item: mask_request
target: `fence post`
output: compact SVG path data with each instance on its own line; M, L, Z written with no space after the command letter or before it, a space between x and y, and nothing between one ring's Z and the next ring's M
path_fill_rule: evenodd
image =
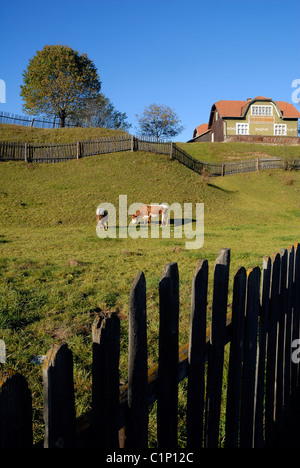
M146 311L146 282L143 272L139 272L133 284L130 295L129 314L129 351L128 374L128 417L126 435L126 448L147 448L148 442L148 407L147 390L148 380L147 357L147 334Z
M75 407L73 377L73 360L72 353L68 348L67 343L60 345L53 345L48 352L43 367L44 405L45 437L44 444L44 448L70 448L74 445L76 416L75 411Z
M295 242L294 247L294 260L295 264L294 271L294 277L293 292L294 290L293 299L293 312L296 316L298 321L298 340L300 337L300 280L300 244ZM299 364L293 364L293 373L297 379L295 384L299 393L300 381L300 373Z
M258 343L259 349L259 355L257 373L257 390L256 405L255 428L255 448L264 448L264 408L265 386L265 361L266 355L267 333L268 323L269 317L270 295L271 260L269 256L265 256L263 260L262 277L261 305L261 309L259 325L259 339Z
M78 160L80 157L80 143L81 142L77 141L76 152L76 159Z
M191 313L190 324L190 331L188 361L189 362L188 381L187 406L187 447L194 449L198 448L202 448L203 438L203 421L204 405L205 383L205 358L206 336L206 320L207 298L208 272L208 264L207 260L200 260L197 266L192 285Z
M29 144L25 143L24 148L24 159L26 163L28 160L28 145Z
M235 275L233 289L232 316L232 337L230 347L230 351L228 377L226 411L226 429L225 448L237 448L239 443L240 404L241 391L242 369L244 338L245 311L246 289L246 270L242 266Z
M32 405L31 394L26 381L23 376L11 370L3 369L0 372L0 448L32 448L33 441L32 428Z
M244 344L243 365L242 379L241 400L240 437L240 448L253 448L254 442L255 418L256 392L256 369L257 347L257 336L260 299L260 267L254 267L247 270L247 288L246 303L245 326Z
M118 434L119 412L119 375L120 333L120 323L119 318L116 314L108 315L103 314L95 319L92 330L93 342L92 384L92 440L95 448L119 448Z
M290 356L288 363L285 360L285 354L289 346L290 348L291 327L291 321L287 320L288 316L288 310L287 312L288 302L287 303L288 293L287 283L288 279L287 260L287 249L281 249L280 254L281 265L280 280L279 310L278 321L278 347L277 356L276 379L276 415L275 415L277 427L280 431L283 427L284 395L284 388L285 376L290 380ZM289 334L289 339L286 340Z
M170 145L170 157L172 160L173 156L173 143L171 140Z
M270 290L270 302L267 337L267 352L266 375L266 386L265 409L265 428L266 448L272 447L274 440L275 421L274 416L276 408L275 395L275 383L276 375L275 371L277 348L277 326L279 306L280 262L280 254L273 254L271 257L271 267Z
M299 338L299 308L297 312L297 308L295 302L296 294L300 295L295 286L295 276L297 273L297 259L299 262L299 251L297 252L294 245L288 247L287 252L288 252L287 271L287 283L288 295L287 299L288 315L290 319L289 334L287 338L285 362L289 364L290 388L288 393L288 388L284 390L289 402L285 402L288 411L291 407L291 403L295 401L297 382L297 365L292 362L292 343L294 340ZM299 265L298 267L298 274L299 272Z
M179 306L179 279L177 263L171 263L164 266L162 277L159 284L160 329L159 332L159 355L158 378L157 419L157 425L158 447L161 449L177 449L177 435L178 389L178 357L179 353L178 338Z
M212 311L211 328L210 347L208 359L207 391L206 406L205 435L205 448L217 448L219 441L219 431L220 413L222 389L224 352L226 327L227 304L230 260L230 249L221 249L215 263L214 274L213 296Z

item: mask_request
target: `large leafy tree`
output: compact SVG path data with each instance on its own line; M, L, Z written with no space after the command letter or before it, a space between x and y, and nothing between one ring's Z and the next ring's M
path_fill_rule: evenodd
M88 58L86 54L80 54L68 46L58 45L46 45L42 50L37 52L35 56L30 60L27 68L23 74L23 81L24 83L21 87L21 95L24 101L24 111L31 115L44 114L48 116L52 115L59 116L61 127L64 127L66 118L70 117L85 105L86 101L98 95L101 88L101 83L94 63Z
M179 124L182 124L174 110L167 106L163 105L152 104L145 108L143 113L136 116L138 123L139 131L141 135L154 137L158 139L161 138L170 138L175 136L179 134L183 131L184 127Z

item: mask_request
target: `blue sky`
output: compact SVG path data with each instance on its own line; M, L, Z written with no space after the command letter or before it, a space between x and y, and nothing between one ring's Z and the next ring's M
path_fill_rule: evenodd
M102 91L112 102L117 109L127 114L129 122L133 124L131 132L136 133L136 114L142 113L145 107L153 103L167 105L176 111L185 129L175 140L186 141L191 138L195 127L208 121L210 110L213 103L221 99L243 100L260 95L292 103L292 81L300 78L300 0L226 0L205 1L185 0L52 0L48 3L37 0L0 0L0 24L1 36L0 59L0 78L6 82L6 103L0 103L0 111L23 114L20 92L23 71L32 57L47 44L64 44L84 53L96 64L102 84Z

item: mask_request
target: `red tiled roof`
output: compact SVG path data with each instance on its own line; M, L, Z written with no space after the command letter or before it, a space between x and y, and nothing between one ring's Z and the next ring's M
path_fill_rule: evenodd
M253 99L249 99L245 101L237 101L221 100L215 103L215 106L219 113L223 117L242 117L246 109L250 102L259 101L271 101L273 100L269 98L261 96L258 96ZM282 113L284 118L300 118L300 114L297 110L292 104L281 101L274 101L278 106Z
M273 100L272 99L265 97L262 96L258 96L254 98L253 101L258 100L269 101Z
M208 125L207 123L203 124L199 125L201 126L196 127L194 134L194 138L196 136L199 136L205 133L209 130Z
M283 115L284 118L300 118L300 112L291 104L286 102L280 101L276 101L276 103L278 106Z
M239 117L243 115L243 110L248 103L248 101L232 101L223 100L216 102L215 105L221 117Z

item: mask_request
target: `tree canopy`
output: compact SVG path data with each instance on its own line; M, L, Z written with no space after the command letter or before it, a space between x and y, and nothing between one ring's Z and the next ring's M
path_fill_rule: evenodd
M131 126L127 121L127 115L115 109L115 108L111 101L103 93L99 93L97 96L86 100L84 107L77 112L72 120L80 126L87 127L97 127L118 129L128 131Z
M23 109L30 115L44 114L48 116L54 115L59 117L62 128L65 124L65 120L73 115L83 108L88 99L91 99L99 94L101 87L101 83L94 63L88 58L86 54L80 54L68 46L58 45L46 45L42 50L37 52L35 56L30 60L27 68L23 74L23 81L24 83L21 87L21 95L24 101Z
M142 114L136 116L138 123L140 134L146 136L152 136L158 139L161 138L170 138L175 136L179 134L183 131L184 127L179 124L182 124L174 110L167 106L163 105L158 105L154 103L145 108Z

